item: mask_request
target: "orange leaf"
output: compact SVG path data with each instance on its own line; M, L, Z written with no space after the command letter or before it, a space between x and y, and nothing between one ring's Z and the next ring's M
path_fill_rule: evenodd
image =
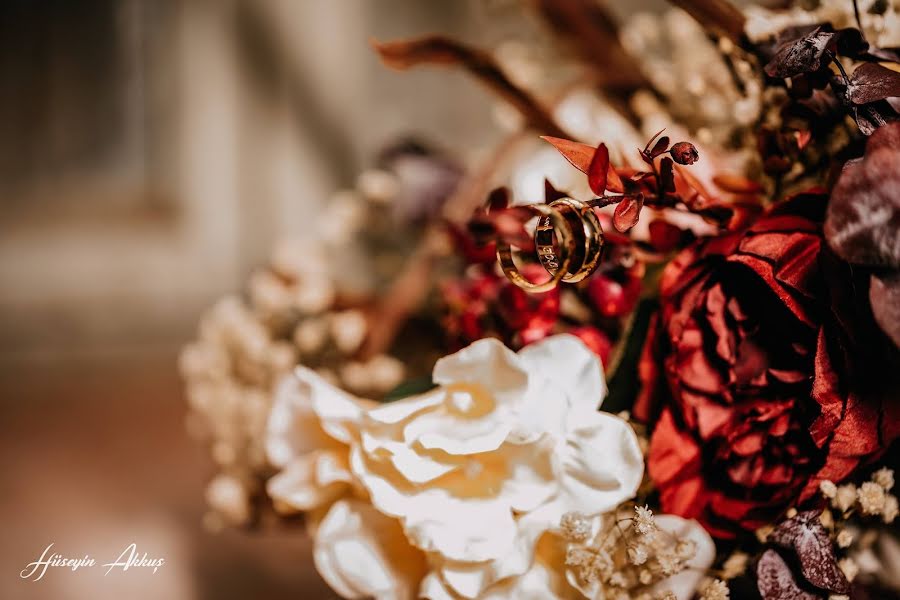
M755 194L764 191L761 185L751 180L739 175L738 174L719 174L713 177L713 181L717 187L725 191L737 194Z
M580 171L586 174L589 172L590 166L596 150L593 146L560 138L548 136L541 136L541 138L553 145L567 161Z

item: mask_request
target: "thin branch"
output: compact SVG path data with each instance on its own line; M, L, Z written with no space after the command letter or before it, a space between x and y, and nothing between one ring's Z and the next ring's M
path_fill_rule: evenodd
M717 35L726 37L739 46L746 46L747 42L744 33L745 18L741 11L726 0L670 0L672 4L684 10L698 22L705 29Z
M561 39L569 44L587 66L595 72L600 86L607 90L625 95L640 89L654 90L652 84L642 71L639 64L625 49L619 40L618 27L603 5L595 0L532 0L535 10Z
M506 75L487 52L441 36L427 36L419 38L387 42L371 41L372 45L385 65L394 69L403 70L423 64L461 66L483 84L514 107L525 118L526 126L543 134L558 137L568 137L546 109L529 93L515 85Z

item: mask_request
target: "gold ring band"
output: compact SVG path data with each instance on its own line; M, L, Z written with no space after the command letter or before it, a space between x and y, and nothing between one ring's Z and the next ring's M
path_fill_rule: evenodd
M513 259L511 246L506 242L497 241L497 257L504 273L509 280L520 288L530 292L544 292L554 289L568 271L574 253L576 249L576 243L571 226L561 212L545 204L532 204L524 206L540 218L539 229L544 220L548 221L547 226L552 234L554 230L559 237L559 245L561 256L557 257L552 243L548 249L552 256L541 257L541 250L536 247L541 263L551 276L548 281L541 283L535 283L525 278L520 272ZM548 264L555 265L553 272L546 268Z
M571 198L561 198L549 204L550 208L556 208L568 222L568 217L572 216L581 226L581 240L576 240L575 251L569 269L563 274L561 281L573 284L584 279L594 271L600 259L604 241L602 228L596 215L589 205ZM552 274L558 269L557 265L545 257L552 257L554 253L553 242L553 234L554 230L548 217L543 217L535 233L535 242L538 255L544 268ZM580 248L578 242L582 242Z

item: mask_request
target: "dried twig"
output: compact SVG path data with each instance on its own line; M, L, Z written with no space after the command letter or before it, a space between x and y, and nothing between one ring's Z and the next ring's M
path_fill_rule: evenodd
M705 29L713 34L726 37L736 44L743 47L747 45L744 32L745 18L743 14L727 0L669 0L676 6L687 12Z
M464 68L481 82L511 105L524 117L526 126L543 134L564 137L566 135L550 115L531 94L514 85L489 54L481 50L441 36L426 36L421 38L388 42L371 41L373 46L385 64L392 68L403 70L422 64L449 65L460 66Z
M617 24L600 3L590 0L532 0L537 12L561 39L570 45L584 63L596 73L598 84L606 90L625 95L640 89L653 90L652 84L643 73L639 65L620 43Z

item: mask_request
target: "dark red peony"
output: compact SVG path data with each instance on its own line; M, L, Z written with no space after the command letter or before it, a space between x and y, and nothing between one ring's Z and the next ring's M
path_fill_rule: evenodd
M785 510L815 497L821 480L843 481L860 464L880 454L897 434L898 420L888 401L892 384L882 384L888 376L864 377L855 365L866 362L865 352L875 353L884 336L869 339L871 315L859 313L850 269L829 252L821 234L827 196L809 192L780 204L761 217L747 230L700 241L684 250L667 266L660 285L661 308L642 357L639 371L645 388L635 407L636 417L651 420L659 413L651 441L647 468L660 492L663 512L696 518L716 536L725 537L772 522Z

